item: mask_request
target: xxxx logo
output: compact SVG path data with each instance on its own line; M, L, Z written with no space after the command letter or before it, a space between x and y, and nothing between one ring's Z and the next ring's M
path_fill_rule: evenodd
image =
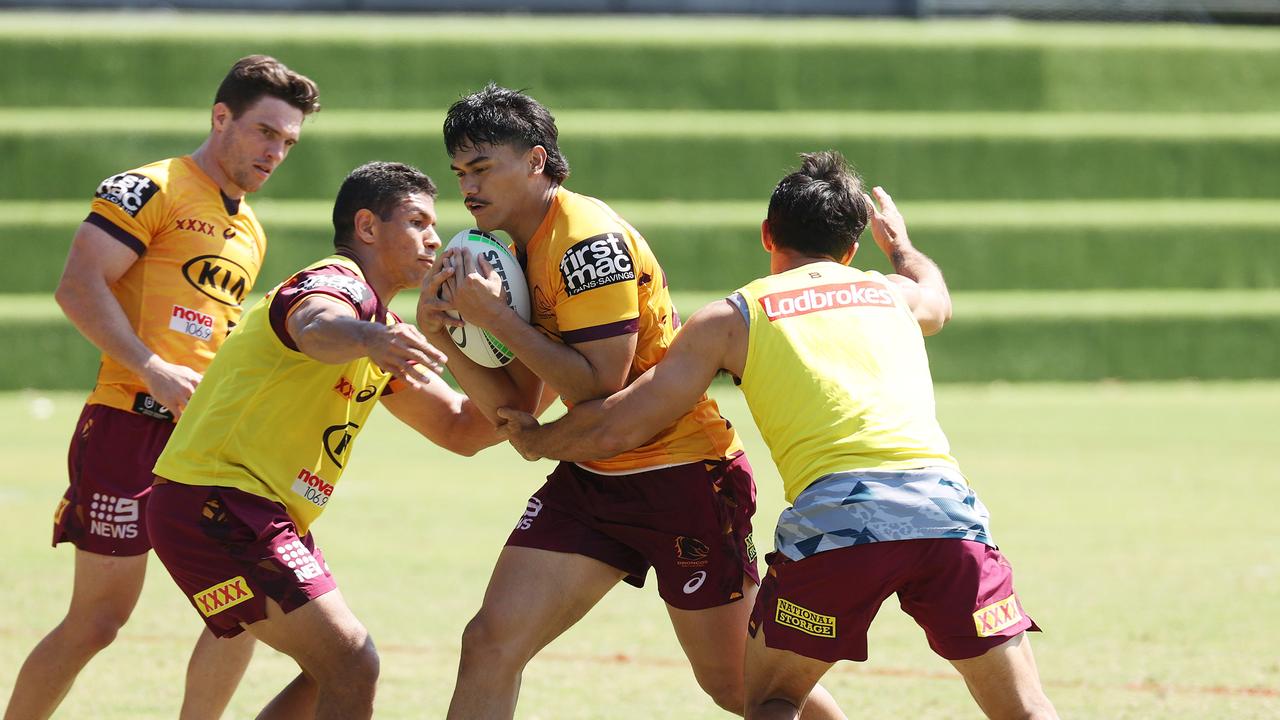
M192 596L198 608L205 617L209 617L254 597L243 576L238 576L211 587Z
M345 399L350 400L354 398L357 402L365 402L373 398L377 393L377 388L372 385L367 386L357 394L353 384L345 376L340 378L332 389Z
M197 219L179 219L177 222L177 229L198 232L210 237L214 237L214 226L210 223L205 222Z
M978 637L990 637L1018 623L1023 618L1014 595L1010 595L1005 599L982 608L973 613Z

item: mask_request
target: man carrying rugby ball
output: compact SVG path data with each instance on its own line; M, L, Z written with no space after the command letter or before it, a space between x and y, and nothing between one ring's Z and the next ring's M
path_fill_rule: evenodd
M480 610L464 631L459 673L448 717L468 720L513 717L523 668L541 649L583 617L619 580L640 587L651 566L678 639L700 685L720 707L742 714L744 631L759 582L750 532L756 497L752 474L736 434L703 393L637 448L586 463L561 463L529 501L499 557ZM438 273L452 273L452 297L448 303L424 292L417 317L426 335L449 356L448 367L471 398L497 422L496 408L507 406L533 411L558 394L569 406L615 393L662 359L680 326L663 271L642 236L603 202L563 188L570 167L558 147L558 132L550 111L525 94L492 85L453 104L444 124L445 143L466 204L481 231L506 231L525 270L532 303L532 324L524 321L503 301L499 278L467 253L448 254L427 282L433 286ZM446 309L492 334L518 358L503 368L480 368L445 338ZM821 688L810 698L808 718L842 717Z

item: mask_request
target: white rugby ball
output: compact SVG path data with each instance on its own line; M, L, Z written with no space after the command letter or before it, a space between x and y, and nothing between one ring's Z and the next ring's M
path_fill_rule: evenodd
M506 245L490 234L477 229L469 229L458 233L450 240L445 249L459 247L467 249L478 262L482 257L502 279L502 287L510 307L526 322L530 320L531 304L526 280L521 267ZM467 357L482 366L495 368L507 365L515 355L499 340L488 331L466 323L465 318L461 318L465 323L460 327L450 327L448 331L451 338Z

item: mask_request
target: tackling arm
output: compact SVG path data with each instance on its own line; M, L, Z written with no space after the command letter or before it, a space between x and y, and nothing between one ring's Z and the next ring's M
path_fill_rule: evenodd
M420 388L407 387L384 397L381 402L396 417L434 443L457 454L471 456L480 450L500 442L503 438L494 426L468 397L451 389L445 382L437 381Z
M719 301L700 310L683 326L663 359L629 386L605 399L578 404L558 421L542 426L531 416L504 407L499 413L507 423L499 428L519 451L529 460L545 457L570 461L588 461L611 457L638 446L675 421L696 404L721 368L740 376L746 360L747 329L736 309L727 302Z
M367 356L384 370L416 389L422 389L431 381L432 375L418 372L413 366L420 365L436 372L443 370L444 355L426 341L418 329L402 322L392 326L360 320L353 306L328 295L315 294L304 297L291 311L286 321L287 330L300 351L322 363L339 364Z

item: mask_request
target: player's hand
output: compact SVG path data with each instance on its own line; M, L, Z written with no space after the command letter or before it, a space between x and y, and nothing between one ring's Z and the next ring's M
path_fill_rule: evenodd
M415 389L423 389L438 373L443 371L446 356L427 341L418 328L406 323L399 323L393 326L368 325L372 330L371 335L365 342L367 355L384 370Z
M438 256L423 281L416 313L418 326L428 335L436 335L450 327L459 327L464 323L455 315L448 312L453 310L451 281L455 274L454 264L456 256L456 249L452 249Z
M486 260L474 256L466 248L460 248L460 262L455 262L452 299L454 307L466 322L491 330L504 313L511 312L503 290L501 278Z
M497 427L499 434L507 440L526 460L535 461L543 457L532 446L533 436L532 432L540 427L539 421L531 414L509 407L497 408L497 414L502 421Z
M891 259L902 247L911 247L904 219L891 197L882 187L877 186L871 191L879 205L879 210L870 196L864 194L870 213L870 224L874 240L883 253Z
M153 354L144 364L140 375L153 398L171 412L175 418L180 417L196 387L202 379L202 374L188 367L167 362Z

